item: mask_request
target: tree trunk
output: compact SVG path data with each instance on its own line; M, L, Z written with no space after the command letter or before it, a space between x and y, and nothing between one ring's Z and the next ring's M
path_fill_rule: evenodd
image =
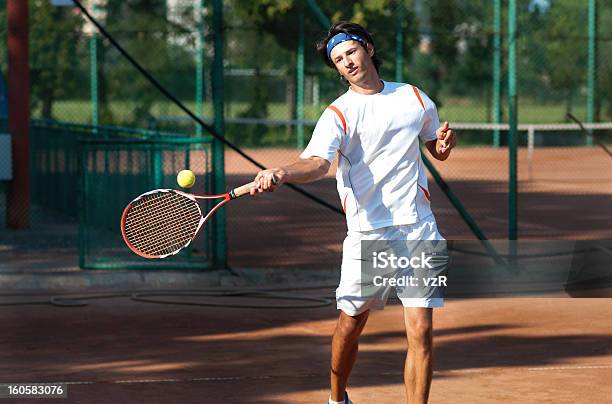
M44 92L42 98L42 109L41 114L42 118L49 119L53 118L52 117L52 112L54 97L54 92L52 88L50 88L45 91Z
M572 102L574 90L571 86L568 90L566 101L566 114L571 114L572 112Z

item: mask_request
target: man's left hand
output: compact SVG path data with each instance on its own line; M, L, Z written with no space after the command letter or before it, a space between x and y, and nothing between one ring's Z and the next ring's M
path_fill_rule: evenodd
M445 154L455 147L456 143L456 137L453 130L449 126L449 122L444 122L444 124L437 129L436 132L437 139L436 146L436 151L440 154Z

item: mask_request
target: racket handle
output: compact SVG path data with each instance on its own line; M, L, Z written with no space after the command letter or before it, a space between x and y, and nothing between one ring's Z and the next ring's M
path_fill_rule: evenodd
M229 192L230 199L233 199L241 197L250 193L251 190L258 187L255 181L252 182L239 187L235 188ZM276 185L278 180L273 175L272 180L273 184Z

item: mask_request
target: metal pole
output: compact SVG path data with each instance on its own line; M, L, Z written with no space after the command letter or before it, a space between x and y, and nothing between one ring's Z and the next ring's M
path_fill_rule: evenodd
M493 122L500 125L502 116L501 111L501 0L494 0L494 13L493 18L494 22L493 53L493 115ZM493 135L493 144L495 148L500 147L500 133L499 129L494 129Z
M204 20L203 16L204 8L204 0L197 0L196 5L197 36L196 39L196 75L195 79L196 85L196 99L195 112L198 117L203 118L204 71L204 57L203 53L204 49ZM201 136L203 132L203 128L200 124L196 124L196 135Z
M508 236L509 240L517 240L517 120L517 101L516 70L516 55L517 29L516 0L509 0L508 25L509 38L508 49L508 103L509 125L508 141L509 149L509 196L508 203L509 225L509 232Z
M403 78L403 61L404 53L403 55L404 41L403 24L405 12L404 0L398 0L397 16L396 21L396 37L395 78L395 82L402 82Z
M304 148L304 88L305 82L304 77L305 73L304 48L304 12L300 11L298 19L298 32L297 65L297 76L296 106L297 128L297 148L301 150Z
M596 93L597 53L596 41L597 31L597 13L596 15L597 5L596 0L588 0L588 56L587 79L587 122L592 124L595 120L595 99ZM593 145L592 130L589 130L586 142L587 146Z
M527 155L528 173L528 181L533 181L533 159L534 145L535 129L533 125L529 125L528 130L528 151Z
M29 128L30 113L29 98L30 90L29 67L28 30L28 1L20 0L7 0L6 5L7 16L8 68L8 121L12 144L13 179L9 183L7 198L7 227L17 229L30 227L30 151Z
M214 128L216 132L222 136L224 135L224 83L223 60L223 0L213 0L213 11L212 28L214 35L214 54L212 70L213 109L214 111ZM226 221L225 210L221 209L216 214L213 239L214 240L213 259L214 266L219 267L227 267ZM223 143L215 138L213 141L213 162L212 166L214 178L214 192L218 194L225 192L224 159L224 148Z
M316 1L317 0L308 0L308 4L311 9L324 29L328 29L331 25L331 21L329 19L323 12L318 5Z
M90 59L90 86L91 108L91 122L94 127L94 132L99 123L99 114L98 91L98 77L97 44L98 40L97 35L94 31L91 36L89 41Z

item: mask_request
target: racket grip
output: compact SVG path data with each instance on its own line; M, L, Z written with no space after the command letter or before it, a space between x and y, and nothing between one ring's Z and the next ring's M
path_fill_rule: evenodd
M230 199L233 199L241 197L250 193L251 190L258 187L255 181L252 182L239 187L235 188L229 192ZM276 177L273 176L272 181L274 185L276 185L278 181L277 181Z

